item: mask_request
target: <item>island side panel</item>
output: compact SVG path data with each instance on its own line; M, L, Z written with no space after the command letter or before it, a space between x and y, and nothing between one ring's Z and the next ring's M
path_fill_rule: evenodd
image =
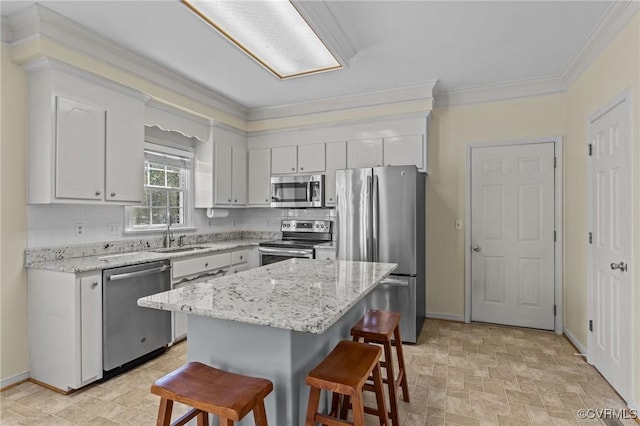
M341 339L350 339L350 329L364 314L369 298L365 297L345 313L341 318L322 334L307 333L194 315L188 315L188 332L187 349L189 361L199 361L229 371L241 374L269 379L274 383L274 390L265 401L269 424L285 426L294 426L304 424L309 391L305 381L307 373L321 361ZM253 425L253 417L249 414L239 425ZM330 396L324 394L322 402L325 407Z

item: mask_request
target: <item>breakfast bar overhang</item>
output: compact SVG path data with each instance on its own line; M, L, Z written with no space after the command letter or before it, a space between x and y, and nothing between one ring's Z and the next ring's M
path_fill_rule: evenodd
M327 355L339 340L348 338L350 329L366 311L372 290L396 268L397 264L323 260L292 259L212 280L195 281L192 285L139 299L138 304L144 307L188 313L188 330L187 355L189 361L199 361L231 372L269 379L274 383L274 391L265 400L269 425L295 426L304 424L308 393L305 383L306 374ZM253 419L249 415L240 425L253 425Z

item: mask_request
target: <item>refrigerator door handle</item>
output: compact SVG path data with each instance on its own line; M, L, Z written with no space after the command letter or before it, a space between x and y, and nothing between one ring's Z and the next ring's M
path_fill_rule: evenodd
M379 261L379 201L378 180L378 176L374 174L373 178L372 197L372 229L373 233L372 240L372 244L373 248L372 253L372 260L376 262Z

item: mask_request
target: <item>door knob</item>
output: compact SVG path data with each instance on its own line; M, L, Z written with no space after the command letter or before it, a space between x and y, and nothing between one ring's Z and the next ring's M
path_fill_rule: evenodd
M627 264L621 261L622 262L616 263L611 263L610 266L612 270L614 270L618 269L623 272L627 271Z
M475 246L472 247L472 250L475 252L480 252L481 250L480 246L475 245Z

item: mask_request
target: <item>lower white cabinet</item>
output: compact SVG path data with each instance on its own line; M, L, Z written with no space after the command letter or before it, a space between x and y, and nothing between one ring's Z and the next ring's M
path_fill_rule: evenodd
M320 260L335 260L336 258L336 251L335 247L330 246L326 247L320 246L316 246L315 249L315 259Z
M76 389L102 378L102 274L94 272L74 274L61 272L30 269L28 273L28 307L30 351L30 378L56 388L65 392Z
M253 267L257 267L257 262L253 260L257 255L257 248L252 247L221 253L209 253L202 255L194 255L177 259L172 262L172 288L175 289L186 286L191 284L193 280L207 274L212 278L230 275ZM187 335L187 314L178 312L172 312L173 324L173 341L175 342L185 338Z

